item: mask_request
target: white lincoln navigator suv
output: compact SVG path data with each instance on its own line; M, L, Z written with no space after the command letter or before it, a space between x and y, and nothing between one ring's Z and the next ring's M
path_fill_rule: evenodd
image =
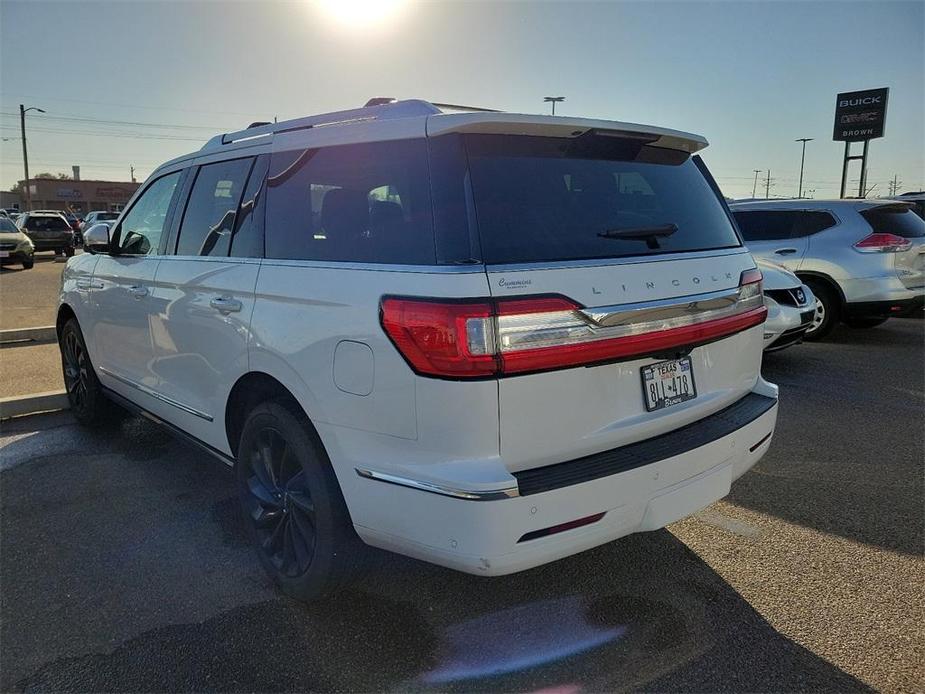
M368 544L475 574L498 575L531 568L637 531L658 529L719 499L767 451L777 416L777 388L761 378L763 304L761 278L710 175L695 152L707 145L700 136L654 127L598 120L505 113L378 98L363 108L248 128L213 138L199 151L164 164L151 175L116 222L86 230L86 253L67 261L57 322L67 389L75 417L88 425L107 420L115 403L154 419L233 466L260 561L285 592L304 599L324 596L346 582Z

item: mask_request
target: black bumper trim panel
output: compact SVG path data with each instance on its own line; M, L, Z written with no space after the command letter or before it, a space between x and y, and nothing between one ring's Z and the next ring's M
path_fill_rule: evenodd
M615 449L552 465L512 473L517 480L521 497L541 493L605 477L640 467L691 451L728 435L750 423L768 411L777 403L777 399L750 392L743 398L726 408L701 420L659 436Z

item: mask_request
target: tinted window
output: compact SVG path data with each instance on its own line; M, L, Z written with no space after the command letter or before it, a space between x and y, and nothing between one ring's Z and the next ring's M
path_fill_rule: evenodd
M272 258L281 258L401 264L433 264L435 260L432 207L427 166L427 148L423 139L359 144L273 154L267 181L266 256Z
M200 167L190 195L179 233L176 254L187 256L227 256L238 206L253 160L249 158L219 162Z
M49 216L45 217L37 216L27 216L25 223L24 228L30 231L60 231L69 230L70 226L66 220L62 217L56 216Z
M799 213L790 211L735 211L734 216L745 241L778 240L791 238L792 232Z
M266 154L258 158L252 170L240 205L232 242L231 255L237 257L249 257L258 258L263 256L264 249L263 226L266 195L264 185L268 168L269 158Z
M118 217L118 213L114 212L101 212L96 217L96 221L105 221L116 220Z
M142 255L156 253L162 236L170 207L181 172L176 172L162 177L153 182L135 203L123 219L118 232L119 237L118 242L121 254Z
M16 232L19 230L17 228L10 219L4 217L0 217L0 231L5 232Z
M894 234L906 238L917 238L925 236L925 221L905 205L902 206L880 206L860 212L871 226L874 232Z
M466 137L472 191L484 262L495 263L602 258L735 247L740 245L722 204L688 155L647 146L644 142L597 136L564 139L494 135Z
M829 213L824 211L801 211L795 221L792 231L793 237L802 237L814 234L834 226L837 222L833 216Z

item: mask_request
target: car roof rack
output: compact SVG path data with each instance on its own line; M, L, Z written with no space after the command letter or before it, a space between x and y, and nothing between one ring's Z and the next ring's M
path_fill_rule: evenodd
M223 146L247 140L266 137L274 134L318 127L388 119L426 116L450 112L497 112L492 109L441 103L433 103L418 99L398 100L391 97L374 97L366 102L365 106L360 108L314 115L275 123L263 122L255 122L243 130L217 135L212 138L201 148L200 152L221 149Z

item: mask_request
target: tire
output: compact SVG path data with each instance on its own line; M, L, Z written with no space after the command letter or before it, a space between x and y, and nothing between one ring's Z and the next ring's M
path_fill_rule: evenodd
M64 255L67 257L73 257L75 254L75 249L72 245L72 247L66 247L64 251Z
M887 321L889 317L876 317L866 318L857 317L853 318L848 318L844 319L844 323L849 327L855 329L867 329L879 326Z
M235 467L243 515L262 566L284 593L298 600L313 601L332 595L347 586L365 563L367 548L356 534L329 459L312 425L298 406L285 400L270 400L255 407L248 415L242 430Z
M21 264L22 264L23 269L32 269L34 266L34 259L35 258L31 257L23 260Z
M64 380L71 411L80 424L90 427L97 427L118 421L122 412L120 408L105 397L100 383L93 368L79 324L75 318L70 318L62 329L59 340Z
M810 287L817 300L816 315L811 326L804 336L805 341L817 341L826 337L837 325L841 308L839 294L827 284L818 281L806 280L806 284Z

